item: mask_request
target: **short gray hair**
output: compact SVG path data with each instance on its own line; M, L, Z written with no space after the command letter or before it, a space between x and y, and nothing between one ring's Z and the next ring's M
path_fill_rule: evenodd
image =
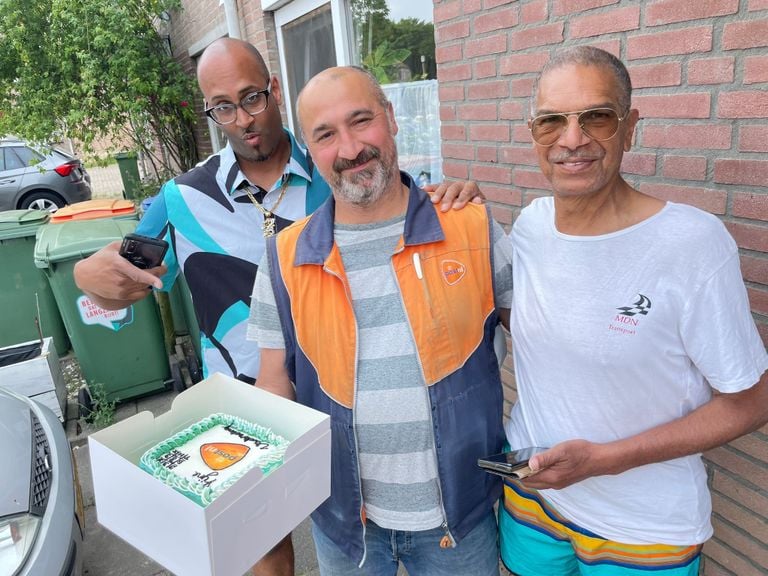
M598 67L608 70L614 76L618 90L617 97L621 115L628 113L631 107L631 98L632 88L630 76L624 64L617 58L609 52L593 46L586 45L566 48L556 52L553 58L547 62L534 83L530 109L533 116L535 112L535 104L537 100L539 83L546 74L560 68L570 65L577 65Z

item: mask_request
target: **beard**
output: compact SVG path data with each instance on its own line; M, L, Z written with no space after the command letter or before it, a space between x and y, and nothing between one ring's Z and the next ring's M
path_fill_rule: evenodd
M280 142L279 138L272 142L263 142L256 148L247 145L241 140L229 139L234 152L239 156L248 161L255 162L264 162L270 159L275 152Z
M345 201L358 206L369 206L380 199L397 176L397 164L395 160L396 151L392 154L383 152L378 148L371 146L366 146L353 160L338 159L334 162L329 181L331 188ZM344 175L342 171L364 164L374 159L369 168L350 174Z

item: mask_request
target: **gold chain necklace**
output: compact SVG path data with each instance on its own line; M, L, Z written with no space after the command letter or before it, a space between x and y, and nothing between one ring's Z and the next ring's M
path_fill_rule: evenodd
M291 176L286 176L281 188L277 199L270 209L265 208L262 204L258 202L250 190L251 186L244 188L246 194L254 205L263 215L263 219L262 232L264 237L267 238L275 235L276 229L276 221L274 212L278 207L284 196Z

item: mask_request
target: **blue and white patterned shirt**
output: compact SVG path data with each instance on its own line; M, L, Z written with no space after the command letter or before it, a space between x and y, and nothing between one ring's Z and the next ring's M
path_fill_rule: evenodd
M165 291L170 290L177 275L182 272L188 285L200 328L204 376L217 372L252 382L259 372L259 349L245 339L250 305L250 298L258 265L265 250L265 241L262 233L263 215L252 203L243 189L250 184L257 199L268 209L276 204L283 184L288 181L284 196L275 212L278 231L310 213L329 196L330 190L305 152L286 129L291 143L291 156L280 179L267 192L250 183L238 166L234 152L229 145L191 170L166 183L137 228L137 233L166 239L170 246L165 261L169 271L163 279Z

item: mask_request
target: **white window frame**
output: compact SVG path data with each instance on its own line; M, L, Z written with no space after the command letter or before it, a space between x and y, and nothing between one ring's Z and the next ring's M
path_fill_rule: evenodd
M285 59L282 30L283 26L324 5L330 4L332 20L335 49L338 67L352 64L352 28L345 0L292 0L283 4L279 1L262 0L262 6L264 10L273 9L274 13L281 73L283 80L283 98L286 109L289 126L293 133L297 133L298 127L293 125L293 107L298 94L289 94L287 83L288 74Z

